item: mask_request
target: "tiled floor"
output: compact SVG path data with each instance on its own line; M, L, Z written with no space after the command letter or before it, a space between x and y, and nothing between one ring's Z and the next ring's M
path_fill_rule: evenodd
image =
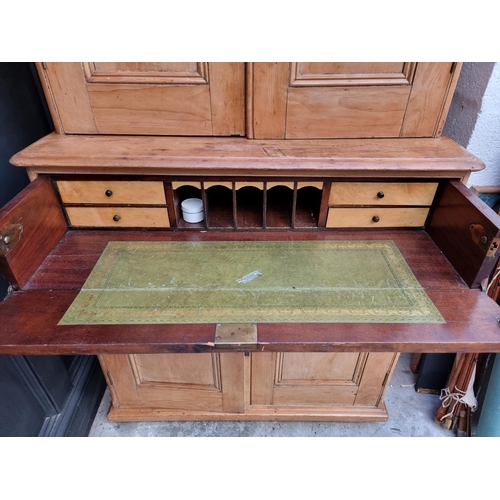
M389 412L389 420L385 422L366 423L310 422L220 422L215 421L191 422L162 422L116 423L110 422L105 418L110 405L110 394L106 391L90 432L91 437L135 437L206 436L234 437L239 436L307 436L330 437L354 436L359 437L388 437L392 436L407 437L413 436L426 437L454 437L456 432L446 430L434 420L434 415L440 405L439 397L435 395L417 393L414 388L416 377L409 369L412 354L402 354L400 358L386 395L385 401Z

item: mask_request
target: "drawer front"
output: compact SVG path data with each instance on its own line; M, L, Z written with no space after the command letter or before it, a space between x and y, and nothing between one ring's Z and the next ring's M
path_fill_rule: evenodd
M119 204L142 205L161 205L166 203L164 187L162 182L154 181L64 181L59 180L57 184L63 203L74 204Z
M329 199L329 205L404 205L427 206L431 206L438 184L436 183L391 183L351 182L332 182Z
M169 220L166 208L143 208L121 207L65 207L71 225L78 227L155 227L162 228L170 227Z
M429 210L429 208L381 208L374 207L370 208L329 208L326 227L335 228L377 228L400 227L420 227L424 226Z

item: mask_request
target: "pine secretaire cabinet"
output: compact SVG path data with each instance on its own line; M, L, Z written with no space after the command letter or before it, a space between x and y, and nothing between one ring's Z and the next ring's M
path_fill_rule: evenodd
M484 167L480 161L451 140L440 135L461 64L447 63L40 63L38 67L57 130L14 156L11 163L27 169L34 182L0 211L0 269L12 285L10 297L0 305L0 348L2 353L98 354L114 402L108 417L115 420L220 419L374 420L387 418L383 396L400 352L499 352L499 306L480 289L497 263L500 218L462 185L463 178ZM190 197L202 199L202 220L190 224L183 217L183 202ZM85 306L68 321L76 297ZM240 273L238 281L226 276L231 265ZM428 311L430 320L414 321ZM248 268L240 267L249 254Z
M57 130L67 134L177 135L194 136L245 136L258 139L393 137L432 137L440 135L461 65L456 63L243 63L39 63L38 68Z

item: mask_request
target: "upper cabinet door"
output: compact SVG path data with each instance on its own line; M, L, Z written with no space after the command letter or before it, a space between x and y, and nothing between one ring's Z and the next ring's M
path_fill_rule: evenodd
M298 62L294 63L252 63L248 69L248 108L247 127L249 136L258 139L265 139L401 137L434 137L440 135L446 116L461 65L460 63L423 63L401 62L379 63Z
M245 135L245 63L159 63L151 62L131 63L87 62L83 63L38 63L37 67L41 78L57 131L66 134L116 134L139 135L238 136Z

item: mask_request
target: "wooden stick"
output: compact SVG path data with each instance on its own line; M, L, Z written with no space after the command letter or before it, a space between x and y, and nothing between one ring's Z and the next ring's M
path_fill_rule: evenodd
M467 407L466 414L466 437L471 437L472 435L472 421L471 423L472 417L472 411L470 407Z
M466 410L462 409L461 408L459 415L459 417L457 429L457 436L460 437L465 437L466 431L466 414L467 414Z
M469 360L468 364L464 367L463 371L465 371L465 375L459 386L460 382L457 385L457 389L464 393L466 393L473 374L477 359L478 353L470 353ZM453 414L458 415L457 410Z
M462 394L465 394L469 386L477 359L478 353L467 353L465 357L464 363L458 380L455 389ZM459 402L455 407L451 416L446 420L451 420L451 427L448 427L449 423L447 423L447 428L453 428L459 420L459 416L461 411L463 411L466 407L465 403Z
M412 373L417 374L419 370L419 366L423 355L423 353L417 353L413 355L410 365L410 369Z
M456 375L454 373L453 380L456 377L456 381L453 385L451 379L448 388L450 394L460 391L462 394L467 388L468 383L470 380L470 369L472 362L476 357L476 353L467 353L462 355L460 361L462 362L457 365ZM458 419L459 412L462 407L462 403L457 402L453 408L453 400L448 407L441 407L438 411L436 418L439 416L439 421L441 421L442 417L449 412L450 405L453 409L453 410L443 423L444 427L449 430L454 427Z

